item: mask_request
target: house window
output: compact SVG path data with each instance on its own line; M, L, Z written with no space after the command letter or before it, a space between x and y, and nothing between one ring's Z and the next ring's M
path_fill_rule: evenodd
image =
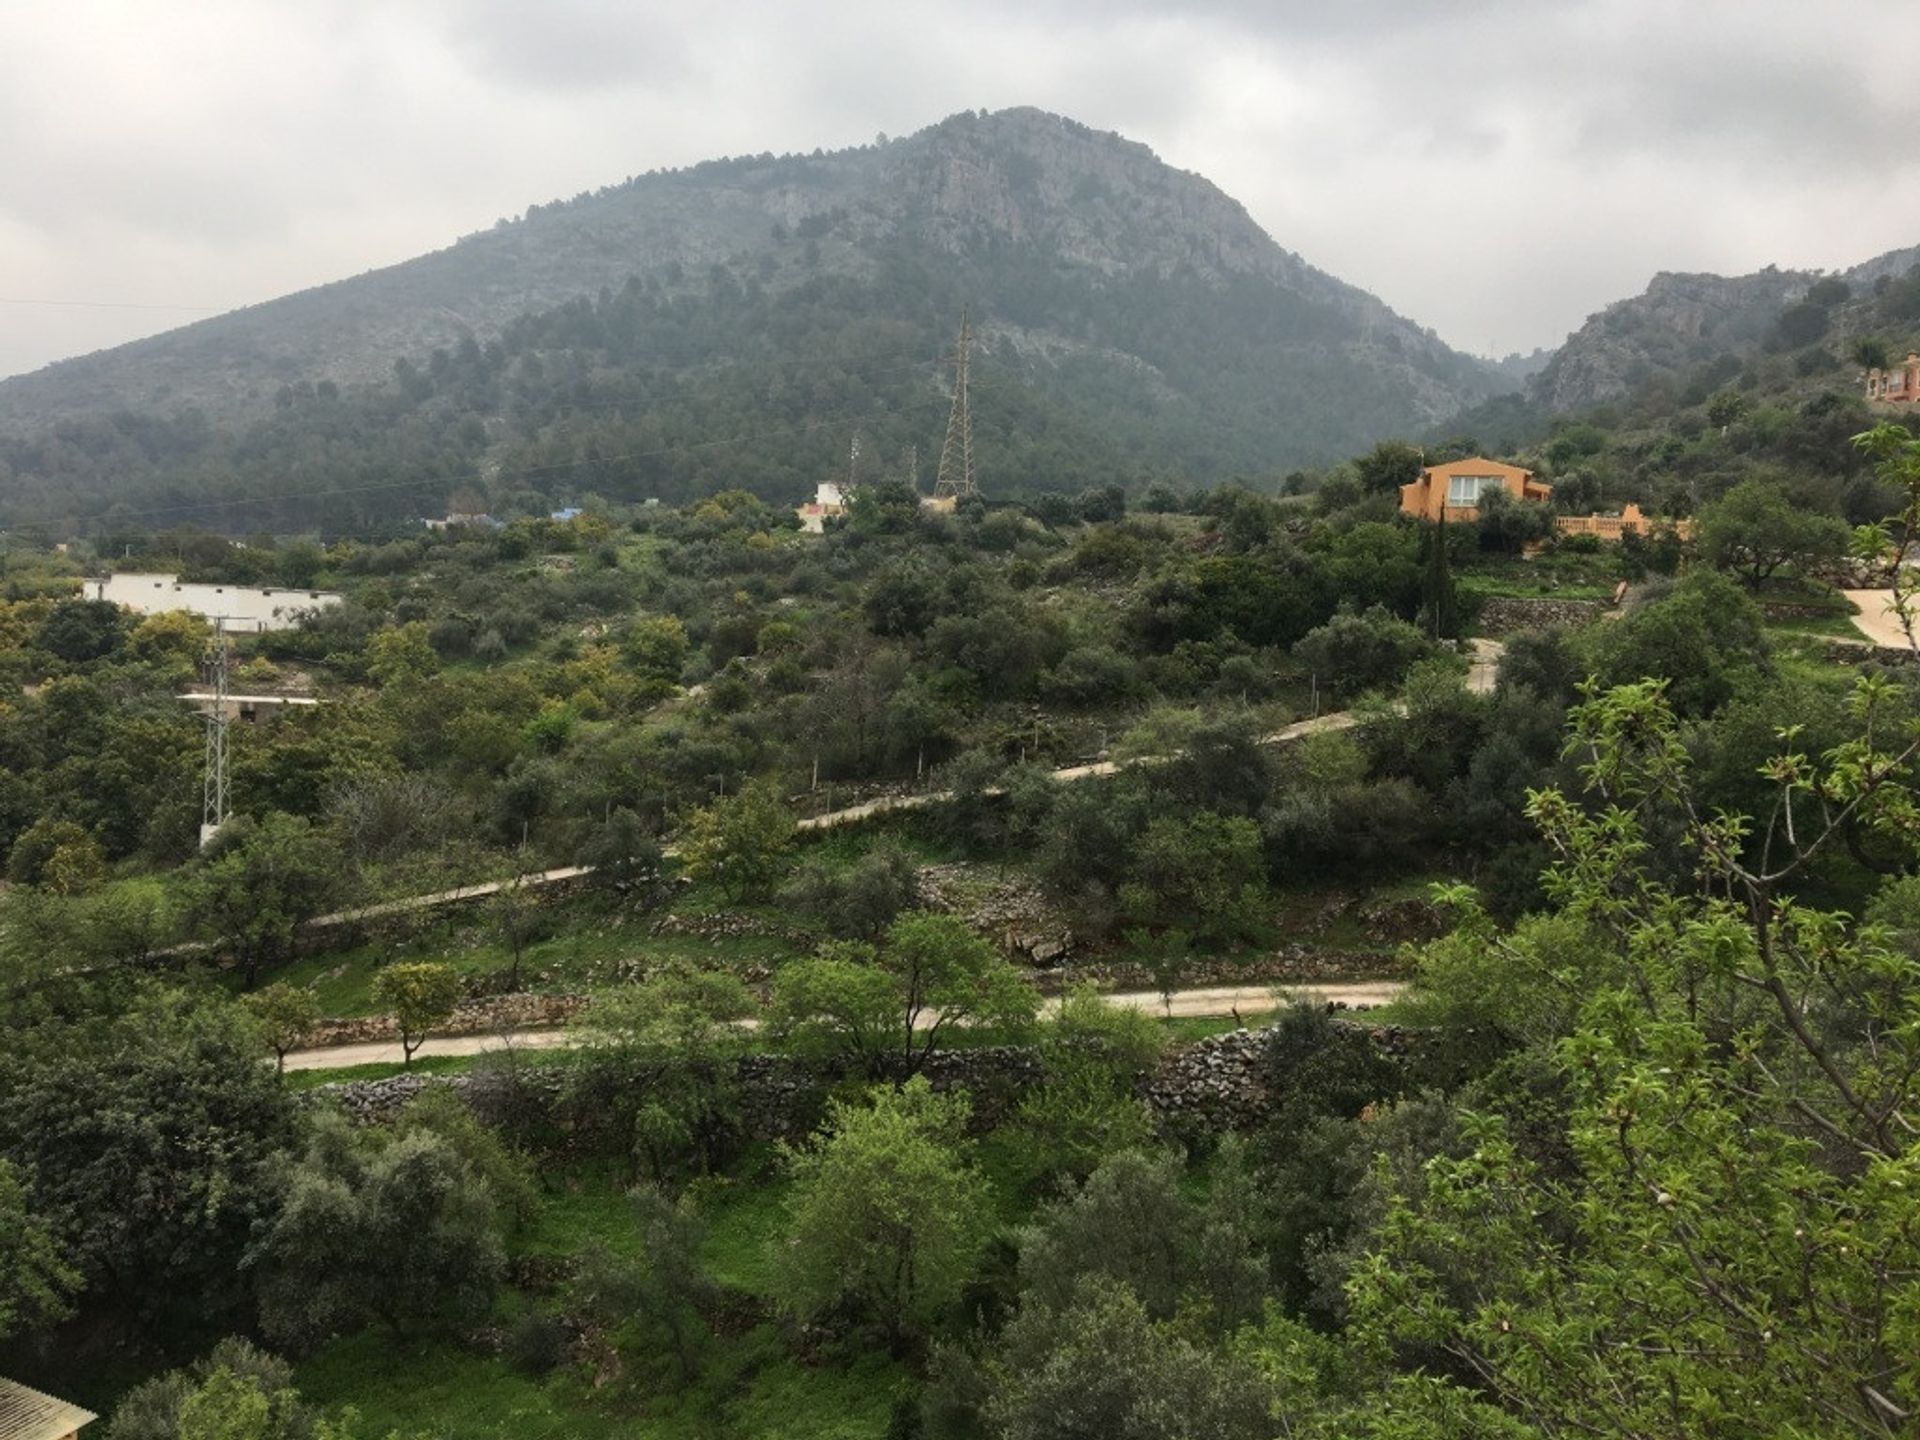
M1483 485L1497 484L1495 477L1466 475L1456 475L1449 478L1448 504L1452 506L1474 506L1478 504Z

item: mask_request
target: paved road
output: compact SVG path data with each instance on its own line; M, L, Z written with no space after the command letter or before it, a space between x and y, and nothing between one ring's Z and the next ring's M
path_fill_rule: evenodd
M1875 644L1904 650L1911 648L1912 643L1903 631L1898 617L1890 608L1893 593L1890 589L1844 590L1843 596L1856 607L1857 613L1852 617L1854 625Z
M1248 1017L1269 1013L1285 1002L1272 986L1200 987L1173 993L1168 1007L1158 992L1120 992L1101 997L1110 1005L1185 1018L1239 1016ZM496 1033L428 1039L415 1054L419 1056L473 1056L504 1047L545 1049L568 1046L578 1037L564 1028L519 1031L508 1036ZM294 1051L286 1057L285 1068L290 1071L323 1070L402 1061L401 1045L395 1040ZM1304 995L1357 1008L1384 1004L1401 994L1403 982L1383 980L1345 983L1312 983L1286 987L1286 993ZM1057 998L1043 1003L1043 1015L1058 1009Z

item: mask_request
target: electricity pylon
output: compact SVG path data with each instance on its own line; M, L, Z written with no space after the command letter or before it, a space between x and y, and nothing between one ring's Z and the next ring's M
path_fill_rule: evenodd
M214 618L214 634L209 665L212 684L212 708L208 717L203 785L203 817L200 833L201 848L208 845L231 814L227 761L228 721L228 659L223 616Z
M971 346L970 320L964 314L954 360L955 376L952 408L939 462L934 493L935 498L957 500L978 495L973 454L969 385L969 361Z

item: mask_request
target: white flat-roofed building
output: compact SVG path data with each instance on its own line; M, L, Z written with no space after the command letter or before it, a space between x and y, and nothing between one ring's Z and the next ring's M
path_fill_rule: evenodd
M228 632L260 632L293 628L304 614L329 608L342 602L340 593L287 587L261 587L185 582L170 574L117 573L102 579L87 580L85 590L87 599L109 601L142 615L186 610L210 619L225 617Z

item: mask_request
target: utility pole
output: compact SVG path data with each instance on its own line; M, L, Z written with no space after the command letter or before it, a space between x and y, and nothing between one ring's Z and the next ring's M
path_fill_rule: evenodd
M860 438L856 432L851 441L846 489L847 494L851 495L857 484L857 476L860 451Z
M213 691L211 712L208 717L203 785L203 817L200 833L200 846L205 849L231 814L227 764L228 746L228 655L224 632L224 615L215 618L210 667Z
M978 495L973 454L969 385L969 361L972 342L969 318L964 313L954 361L955 376L952 408L939 462L934 497L956 500Z

